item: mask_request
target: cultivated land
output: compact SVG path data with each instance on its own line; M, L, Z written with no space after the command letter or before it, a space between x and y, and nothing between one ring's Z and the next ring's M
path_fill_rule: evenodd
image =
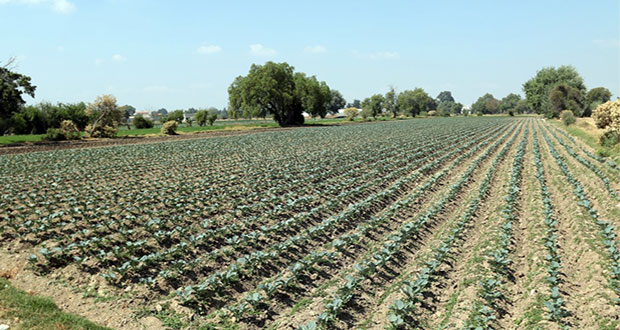
M13 285L34 294L50 296L60 308L111 328L194 328L307 329L456 328L557 329L568 326L578 329L615 329L620 327L620 257L616 237L620 223L620 169L556 126L537 118L468 117L398 121L369 124L280 130L232 136L84 149L71 149L0 156L0 271ZM0 302L0 322L19 324L11 315L10 308Z

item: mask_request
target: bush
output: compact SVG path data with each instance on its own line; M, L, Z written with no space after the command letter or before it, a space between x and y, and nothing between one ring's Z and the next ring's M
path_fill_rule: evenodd
M609 157L611 154L610 150L607 148L599 148L596 150L596 154L601 157Z
M93 129L93 125L92 124L88 124L85 129L86 132L91 132L87 134L89 137L96 138L110 138L115 137L118 131L117 127L111 126L98 126Z
M133 122L134 126L138 129L151 128L155 127L153 121L143 117L142 115L139 115L134 117Z
M570 110L563 110L560 114L560 118L562 122L563 122L565 126L568 126L575 123L576 121L575 116L574 116L572 111Z
M162 134L171 135L176 135L176 129L178 128L178 124L177 121L173 120L171 120L166 122L162 125L161 132Z
M592 116L598 128L605 128L609 127L613 131L620 134L620 99L615 101L609 101L596 107L592 112Z
M49 128L47 131L46 135L44 138L44 140L51 141L60 141L65 140L65 139L64 135L60 133L60 129L54 128Z
M70 140L77 140L81 139L81 135L79 130L75 124L70 120L65 120L61 122L59 133L63 135L65 139Z
M514 115L514 111L513 110L509 110L508 112L509 116L513 117Z
M436 116L437 114L438 113L434 110L432 110L428 112L427 115L427 116L432 117Z
M599 144L604 147L611 148L613 148L615 145L620 143L620 134L617 133L611 130L607 130L604 134L600 136L599 140Z
M351 108L344 109L344 113L347 118L349 121L353 121L355 117L357 117L359 113L359 110L356 108L351 107Z
M482 112L478 112L477 115L478 116L483 116Z

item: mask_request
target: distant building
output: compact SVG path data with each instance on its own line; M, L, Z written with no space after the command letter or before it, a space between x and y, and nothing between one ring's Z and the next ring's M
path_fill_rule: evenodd
M135 117L140 115L145 118L150 120L154 120L153 119L150 112L146 111L136 111L133 115L129 117L129 121L132 122Z

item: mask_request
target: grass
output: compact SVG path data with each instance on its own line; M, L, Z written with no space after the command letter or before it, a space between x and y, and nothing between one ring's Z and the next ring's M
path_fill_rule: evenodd
M21 290L15 288L5 279L0 278L0 319L19 319L18 323L10 324L10 329L93 329L102 330L107 328L100 326L79 316L63 312L56 306L52 300L48 298L31 295Z
M577 122L573 125L567 126L563 125L559 120L547 120L552 124L564 130L569 134L579 139L593 149L599 154L603 153L607 154L610 159L617 163L620 161L620 145L610 148L603 147L598 143L599 139L603 132L603 130L595 127L594 122L592 118L577 118Z

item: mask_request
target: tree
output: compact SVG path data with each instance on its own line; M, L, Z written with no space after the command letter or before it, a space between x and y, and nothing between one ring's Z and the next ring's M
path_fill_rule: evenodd
M507 113L510 111L516 111L517 106L519 101L521 100L521 96L517 94L511 93L506 96L500 101L500 104L498 109L500 113Z
M357 99L354 99L352 103L349 103L345 106L348 108L355 108L360 109L361 107L361 101Z
M12 57L5 65L0 67L0 135L6 134L10 126L11 117L21 109L25 103L24 99L21 97L25 94L34 97L35 95L36 86L31 84L31 77L13 72L11 67L15 60Z
M571 110L573 114L579 117L583 114L585 101L583 95L579 90L564 83L560 83L551 89L548 96L549 110L545 113L550 117L558 117L561 111L566 110Z
M240 76L235 79L229 88L229 109L235 109L231 112L246 112L266 114L272 114L276 122L281 126L300 125L304 123L303 110L303 103L314 104L313 96L309 96L307 100L300 99L307 91L302 90L305 86L297 86L293 67L286 63L275 63L270 61L262 65L252 65L247 76Z
M367 98L361 103L362 109L362 115L371 116L375 118L383 112L384 98L381 94L375 94L369 98Z
M326 115L328 110L327 107L331 97L331 91L324 81L319 82L315 76L308 77L303 73L295 73L295 88L296 96L300 101L303 109L312 117L320 116L323 119Z
M353 121L356 116L357 118L358 112L359 114L358 108L350 107L345 109L344 108L344 113L347 118L349 121Z
M587 117L591 116L592 112L597 106L606 102L610 101L612 93L606 88L602 87L597 87L590 90L586 95L586 106L584 110L583 117Z
M399 108L398 110L397 98L396 93L394 87L390 86L389 91L385 94L384 101L384 105L387 113L391 113L393 118L395 118L398 114Z
M443 103L455 103L455 100L452 95L450 91L441 91L436 98L438 103L440 104Z
M203 126L206 124L209 114L207 110L203 109L201 109L195 114L195 118L199 126Z
M330 98L327 105L327 109L328 113L332 114L336 114L341 109L345 107L346 103L346 102L342 95L339 91L334 89L330 89Z
M399 109L402 113L410 115L414 117L422 112L426 112L435 108L436 104L433 98L428 95L422 88L416 88L413 90L406 90L402 92L398 95L397 104Z
M213 113L209 114L207 119L209 124L209 126L213 126L214 123L217 119L217 115L216 113Z
M111 95L105 95L101 96L98 96L93 103L89 104L86 110L86 114L91 118L91 123L86 128L87 134L91 137L114 137L117 132L119 123L123 120L124 115L117 105L117 102L115 97Z
M528 105L532 109L539 114L545 114L549 116L553 116L552 108L549 102L549 94L552 88L561 83L576 89L580 94L585 94L586 89L583 80L574 67L570 66L561 66L557 68L551 67L547 67L542 69L537 72L536 76L532 78L523 84L523 88Z
M133 115L134 115L136 110L133 106L129 105L124 105L119 108L123 113L124 117L124 121L123 121L127 127L127 129L130 129L129 118Z
M487 93L482 96L478 98L476 102L472 104L471 109L473 113L489 114L496 113L499 106L499 101L494 98L492 94Z
M180 124L181 123L182 123L185 118L183 111L184 110L176 110L171 112L166 116L162 115L161 119L159 119L163 122L166 122L174 120L175 121Z

